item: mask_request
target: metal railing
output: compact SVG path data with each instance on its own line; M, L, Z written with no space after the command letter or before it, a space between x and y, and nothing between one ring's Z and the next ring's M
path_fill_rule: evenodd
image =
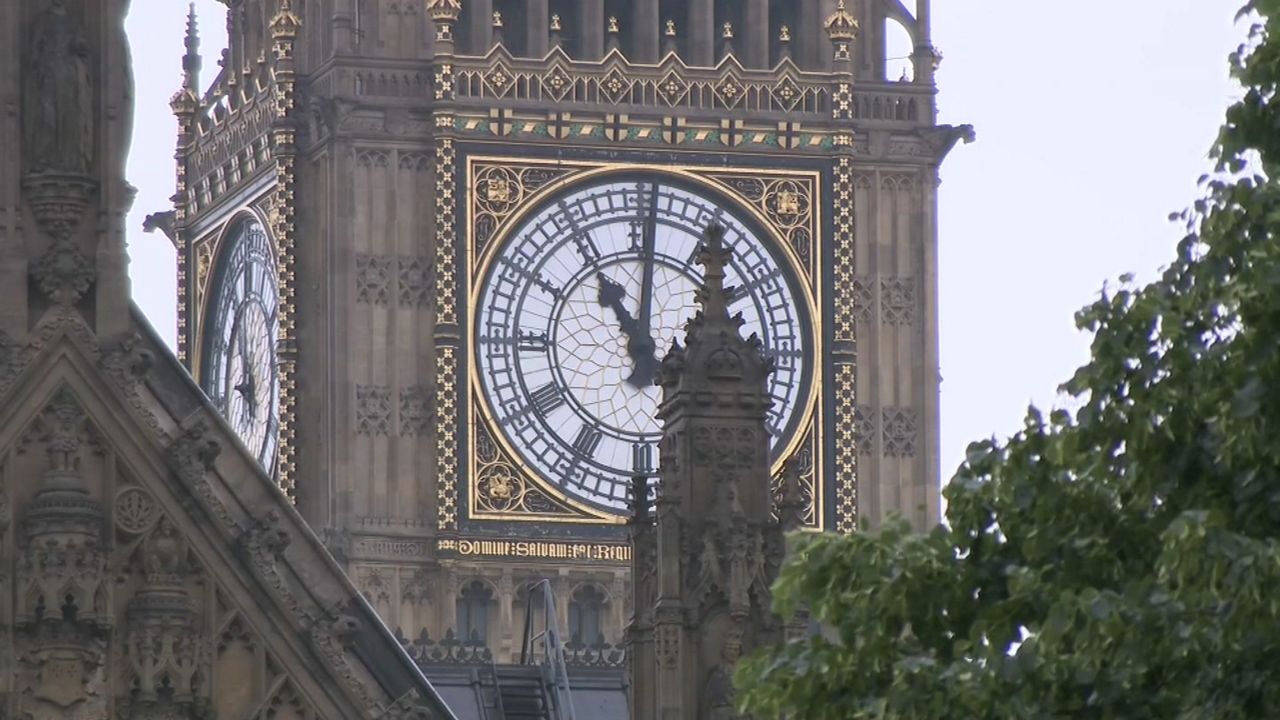
M554 689L549 698L551 704L551 717L567 720L576 720L571 695L563 642L559 631L554 598L548 579L539 580L529 591L525 611L525 630L521 650L520 662L524 665L542 665L544 677ZM535 632L534 621L535 612L534 598L541 593L544 620L542 629ZM535 645L542 643L540 660L535 654Z

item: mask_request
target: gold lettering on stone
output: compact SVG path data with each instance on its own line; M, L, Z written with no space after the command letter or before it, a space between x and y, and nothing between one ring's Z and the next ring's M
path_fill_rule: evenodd
M547 541L503 540L482 540L460 539L446 548L442 542L441 549L455 549L459 555L470 556L578 560L613 562L628 562L631 557L630 546L605 543L583 543Z

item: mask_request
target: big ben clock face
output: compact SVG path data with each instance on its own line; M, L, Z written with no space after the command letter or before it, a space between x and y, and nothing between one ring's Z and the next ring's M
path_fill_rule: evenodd
M264 229L257 221L241 221L224 239L212 280L210 296L204 323L201 382L203 389L265 469L272 470L278 442L278 418L279 384L276 359L276 341L279 330L276 264Z
M662 391L654 383L659 361L696 310L694 294L703 270L695 262L703 228L716 221L726 228L725 241L733 253L725 282L736 289L730 312L742 314L744 336L756 332L778 367L768 383L773 405L766 419L775 453L795 431L811 371L809 324L792 267L752 224L705 192L659 178L628 178L581 187L550 200L526 218L488 258L475 309L475 363L482 396L497 429L528 468L576 499L615 513L626 508L631 477L656 470L660 427L655 417Z

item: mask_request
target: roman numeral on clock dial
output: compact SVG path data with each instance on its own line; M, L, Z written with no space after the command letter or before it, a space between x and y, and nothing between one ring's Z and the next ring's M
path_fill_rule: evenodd
M523 352L545 352L547 349L547 338L544 333L532 332L521 330L519 334L518 349Z
M584 425L577 434L573 442L573 449L583 456L592 456L600 442L602 435L601 431L593 427Z
M530 398L537 412L543 416L547 415L565 403L563 395L554 383L548 383L540 387L530 393Z

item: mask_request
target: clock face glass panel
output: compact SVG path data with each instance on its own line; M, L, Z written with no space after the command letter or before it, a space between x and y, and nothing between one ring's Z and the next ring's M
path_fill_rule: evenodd
M276 263L263 226L252 219L237 224L225 238L213 276L204 326L201 383L203 389L265 469L272 471L278 443L278 415L279 385L275 344L279 331Z
M496 251L482 280L476 312L475 360L481 392L500 431L530 469L579 500L615 513L626 508L631 476L656 471L661 427L655 418L662 391L653 382L658 363L696 311L694 293L703 271L695 261L703 228L715 221L726 228L725 241L733 254L725 282L736 290L730 310L743 316L742 335L757 334L777 367L768 384L773 403L766 422L775 453L795 431L809 379L812 342L795 275L770 242L725 205L698 190L660 179L641 178L605 182L580 188L552 200L528 217Z

